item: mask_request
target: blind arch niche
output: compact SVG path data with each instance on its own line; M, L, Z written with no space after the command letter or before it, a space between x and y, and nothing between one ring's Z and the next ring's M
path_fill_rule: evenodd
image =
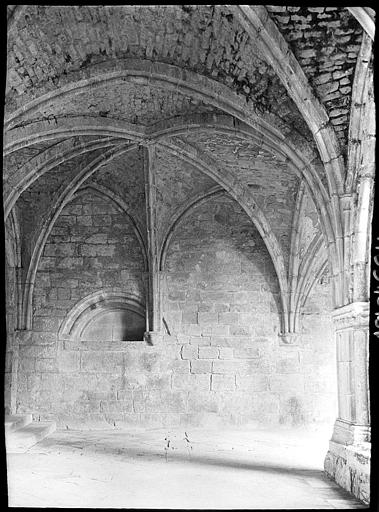
M145 332L146 318L145 306L137 296L123 292L118 292L106 290L101 290L87 296L81 300L70 310L60 328L58 336L62 339L66 339L88 341L142 341Z

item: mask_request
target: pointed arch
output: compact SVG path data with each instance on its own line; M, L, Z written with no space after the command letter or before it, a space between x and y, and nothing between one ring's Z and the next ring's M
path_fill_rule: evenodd
M75 193L80 187L90 176L104 165L123 153L136 149L136 145L128 146L121 145L108 150L98 157L93 159L69 184L63 191L46 217L33 250L32 255L28 269L23 296L22 319L22 329L30 329L32 325L32 302L35 280L39 262L46 241L57 219L64 207L72 198Z

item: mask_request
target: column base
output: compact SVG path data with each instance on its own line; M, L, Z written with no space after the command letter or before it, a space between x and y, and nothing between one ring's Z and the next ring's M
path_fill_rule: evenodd
M370 427L350 424L341 420L337 420L335 425L333 434L324 463L324 469L327 475L343 488L351 493L365 504L370 504L370 464L371 456Z
M159 345L162 341L163 337L163 333L156 331L149 331L144 333L144 339L148 345Z

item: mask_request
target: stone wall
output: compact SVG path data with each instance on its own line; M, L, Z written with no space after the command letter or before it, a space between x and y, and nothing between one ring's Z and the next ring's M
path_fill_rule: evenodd
M141 254L125 219L110 204L94 195L79 196L65 208L53 229L45 248L38 272L35 291L33 331L20 334L20 365L18 395L18 413L31 412L42 419L54 418L61 427L96 427L128 425L160 426L181 425L217 425L253 423L299 425L317 421L332 422L335 417L335 372L334 349L327 312L330 308L328 282L316 285L304 314L303 336L295 346L282 345L279 335L278 286L272 262L261 238L250 220L237 203L227 196L218 196L194 208L175 229L162 272L163 317L167 332L157 346L149 346L143 341L91 341L58 338L57 332L66 314L76 302L93 290L111 286L142 292L141 275Z
M20 345L20 356L18 392L19 413L24 410L54 413L65 407L65 401L57 400L57 393L66 387L63 383L56 380L67 364L70 368L70 372L76 372L75 362L70 353L60 351L58 341L58 331L65 317L75 304L92 293L103 290L124 291L144 302L144 260L141 247L129 218L108 199L89 189L77 197L63 209L48 238L38 268L33 298L33 331L19 333ZM67 405L72 400L67 396Z

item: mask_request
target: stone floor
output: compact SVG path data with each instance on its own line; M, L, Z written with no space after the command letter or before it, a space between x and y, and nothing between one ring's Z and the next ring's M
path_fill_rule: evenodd
M288 429L269 430L260 428L219 430L192 428L178 430L133 428L126 430L88 431L57 431L22 454L7 454L9 507L139 508L206 509L338 509L367 508L325 477L322 471L323 459L327 450L329 432L319 429L308 430Z

